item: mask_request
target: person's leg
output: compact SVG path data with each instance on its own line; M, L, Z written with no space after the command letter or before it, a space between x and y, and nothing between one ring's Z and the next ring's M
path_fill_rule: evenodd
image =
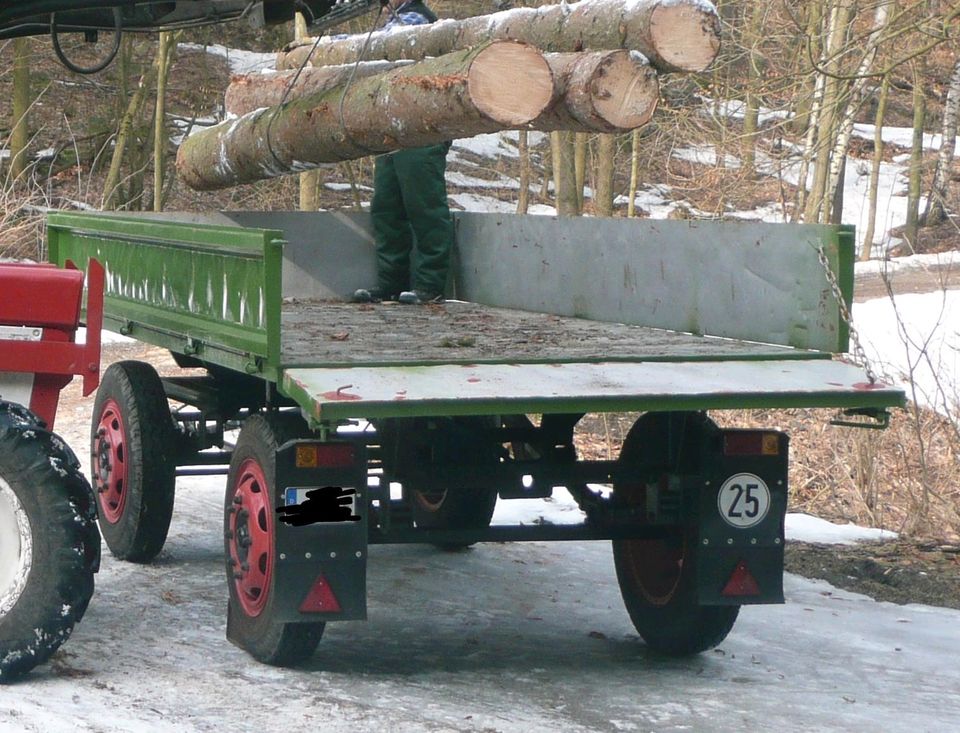
M376 247L378 280L376 288L386 295L397 294L410 286L410 257L413 245L412 232L404 205L401 183L398 177L393 154L378 156L375 161L374 192L370 209Z
M449 145L443 144L429 147L400 151L394 155L395 172L402 193L404 207L416 237L417 255L416 269L413 275L413 288L431 295L444 294L454 238L454 230L447 199L445 179L446 155Z

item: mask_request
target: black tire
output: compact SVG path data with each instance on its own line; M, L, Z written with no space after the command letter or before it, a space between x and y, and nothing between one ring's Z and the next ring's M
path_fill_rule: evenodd
M139 563L149 562L159 554L166 540L173 511L175 487L175 429L162 383L153 366L142 362L122 361L111 365L105 372L96 396L91 433L91 462L94 486L98 497L101 533L112 554L119 559Z
M612 541L617 576L623 600L635 628L650 649L673 656L693 655L714 647L723 641L731 630L739 614L739 606L706 606L698 604L696 583L698 539L695 525L676 528L674 535L661 539ZM712 423L701 414L670 415L666 413L647 413L636 422L625 439L620 460L633 462L645 472L661 470L666 471L671 464L670 458L664 455L669 420L681 421L685 426L682 444L692 446L703 440ZM643 503L643 476L635 484L615 486L614 493L627 502Z
M275 595L275 508L279 503L276 485L276 449L291 439L307 434L306 424L296 415L258 415L250 416L244 423L231 459L224 506L225 567L229 592L227 633L229 640L263 663L286 667L302 663L312 656L323 635L325 623L280 623L273 620L272 607Z
M58 436L43 429L39 420L22 407L0 401L0 684L13 681L48 659L70 635L83 616L94 591L94 575L99 568L100 538L96 524L96 506L92 490L80 471L76 457Z
M411 494L412 516L416 526L423 529L454 530L482 529L489 526L497 503L497 491L488 487L466 487L453 490L444 489L431 491L412 490ZM498 421L492 417L464 417L448 420L443 428L455 434L458 444L456 449L458 461L474 462L479 466L488 461L495 462L497 457L493 450L494 446L483 443L476 436L484 430L496 427ZM462 550L474 543L467 542L436 543L439 548L450 551Z

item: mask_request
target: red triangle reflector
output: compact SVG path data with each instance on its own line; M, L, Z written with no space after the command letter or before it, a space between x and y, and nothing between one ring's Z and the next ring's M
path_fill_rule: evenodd
M317 578L310 591L298 609L302 613L333 613L340 612L342 609L326 578L321 574Z
M760 589L755 579L748 569L745 562L741 560L737 565L730 577L726 585L720 593L724 596L753 596L760 595Z

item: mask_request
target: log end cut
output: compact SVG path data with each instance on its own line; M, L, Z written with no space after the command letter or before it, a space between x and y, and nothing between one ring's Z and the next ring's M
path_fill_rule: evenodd
M522 126L535 118L550 104L554 93L554 80L549 66L538 49L522 43L511 41L498 41L491 44L477 55L470 67L468 85L470 98L479 111L488 117L506 126Z
M650 120L659 102L659 86L657 74L650 66L646 58L636 52L621 51L610 55L605 59L592 82L590 91L595 113L611 127L621 130L631 130L642 126Z
M664 0L650 14L648 34L659 69L687 72L697 72L705 70L716 59L720 46L720 31L719 18L713 6L708 3L691 0L684 2Z

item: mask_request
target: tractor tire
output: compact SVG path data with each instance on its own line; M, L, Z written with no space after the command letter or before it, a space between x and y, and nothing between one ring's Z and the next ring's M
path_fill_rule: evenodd
M66 641L85 612L94 590L94 575L100 567L100 538L96 524L96 504L92 490L82 474L76 456L58 436L44 429L39 419L21 406L0 402L0 684L11 682L45 661Z
M149 562L157 556L165 543L173 511L175 486L175 428L160 378L150 364L134 361L122 361L111 365L105 372L96 396L91 433L91 461L94 487L98 497L101 533L112 554L118 559L140 563Z
M681 526L669 537L657 539L613 540L613 552L617 577L623 600L635 629L652 651L672 656L688 656L711 649L723 641L732 629L739 612L739 606L707 606L698 604L696 583L698 540L695 526ZM670 460L657 455L664 444L668 421L677 418L666 413L648 413L640 417L625 438L620 460L656 469L670 465ZM685 440L694 443L704 437L710 421L695 412L686 417ZM614 486L614 494L627 501L644 504L642 478L636 483Z
M275 508L280 502L276 486L276 449L288 440L308 434L307 426L299 416L256 414L244 422L231 459L224 505L225 567L229 592L227 634L229 640L263 663L287 668L309 660L323 636L325 623L285 623L273 621L271 607L275 596L276 538Z

